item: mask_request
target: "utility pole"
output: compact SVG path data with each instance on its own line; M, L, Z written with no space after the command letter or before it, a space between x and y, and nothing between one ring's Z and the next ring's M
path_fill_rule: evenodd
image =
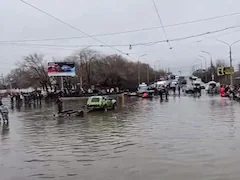
M140 62L138 60L138 84L140 84Z
M231 47L230 45L229 51L230 65L230 69L232 69L233 68L232 63L232 52ZM233 85L233 71L230 76L230 83L232 87Z
M154 81L156 81L156 68L154 64Z
M160 74L159 76L160 72L160 68L161 70L160 65L160 61L162 60L158 60L154 62L154 67L155 71L154 75L155 73L155 82L158 78L159 79ZM158 66L156 66L157 63ZM158 69L158 70L157 71L157 69Z
M200 64L199 70L201 68L202 71L202 60L198 58L196 59L199 60Z
M12 88L12 80L14 79L10 78L9 80L10 80L9 84L10 82L10 91L11 97L13 95Z
M5 84L4 82L4 78L3 74L1 74L2 84L3 88Z
M80 60L79 64L80 76L80 92L82 90L83 84L83 77L82 77L83 75L82 71L82 67L81 54L82 50L79 54L79 62Z
M229 57L230 65L230 69L233 69L232 62L232 47L233 45L238 43L239 41L240 43L240 40L238 40L234 42L231 44L229 44L223 41L219 40L216 40L222 43L227 45L229 48ZM235 72L232 72L230 76L230 85L233 86L233 73Z
M203 73L202 68L203 70L202 64L202 60L198 58L196 59L199 60L201 67L199 67L200 71L199 72L199 76L202 80L202 71Z
M147 82L149 85L149 65L147 65Z
M205 80L207 83L207 61L206 63L207 60L204 56L200 55L198 56L202 58L205 60Z

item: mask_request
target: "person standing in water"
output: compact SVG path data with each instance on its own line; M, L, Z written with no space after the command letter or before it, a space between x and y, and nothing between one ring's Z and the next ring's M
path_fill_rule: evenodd
M224 85L222 85L220 91L221 97L225 97L226 95L226 91Z
M160 98L160 100L163 101L163 93L164 89L163 85L161 85L158 87L158 91Z
M181 93L181 87L179 83L178 84L178 92L179 96Z
M9 115L7 114L9 114L7 106L3 105L2 100L2 98L0 98L0 111L3 121L3 123L8 123L9 121ZM1 119L0 117L0 121L1 123Z
M60 98L61 97L58 97L57 102L56 101L58 108L58 114L62 113L63 109L63 103Z

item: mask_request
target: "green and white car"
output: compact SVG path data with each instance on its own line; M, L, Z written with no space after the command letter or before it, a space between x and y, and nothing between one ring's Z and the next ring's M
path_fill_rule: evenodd
M115 109L117 104L116 100L110 98L105 96L92 96L88 98L86 106L88 110L111 110Z

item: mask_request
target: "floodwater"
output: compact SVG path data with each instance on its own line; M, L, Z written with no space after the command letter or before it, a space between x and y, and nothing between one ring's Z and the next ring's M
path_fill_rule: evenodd
M0 180L30 180L45 179L70 180L144 180L240 180L240 175L239 171L240 157L240 104L217 96L213 97L203 96L201 98L185 97L170 97L168 102L159 103L159 99L148 100L132 98L126 100L124 107L120 107L114 112L100 112L89 114L82 118L71 117L62 119L52 117L56 110L53 104L43 105L34 109L24 108L19 111L15 110L10 113L10 126L0 125ZM67 101L65 108L76 108L82 105L80 101Z

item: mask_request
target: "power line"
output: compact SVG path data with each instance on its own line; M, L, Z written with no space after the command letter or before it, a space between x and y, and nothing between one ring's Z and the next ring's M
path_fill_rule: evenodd
M114 35L118 35L131 33L147 31L158 29L162 28L162 27L166 28L178 26L190 24L212 20L228 17L239 15L240 15L240 12L235 12L237 13L234 13L223 15L207 18L190 21L179 23L162 26L158 26L147 28L138 29L132 30L123 31L106 33L91 35L94 37L98 37ZM79 36L77 37L68 37L52 38L38 39L34 39L12 40L0 41L0 43L4 43L19 42L31 42L46 41L50 41L63 40L80 39L87 38L90 36Z
M151 46L155 45L159 43L166 43L167 41L171 42L176 41L181 41L190 39L194 38L208 35L217 33L228 30L238 28L240 28L240 24L239 26L233 26L225 28L212 31L208 31L208 32L197 34L189 36L176 38L168 40L160 40L148 42L141 42L132 44L131 43L132 48L134 46ZM50 47L60 47L64 48L65 47L76 48L89 46L94 47L110 47L108 46L115 47L117 46L122 47L128 47L130 44L120 44L104 45L106 44L98 45L77 45L63 45L45 44L35 44L17 43L12 43L4 44L5 43L1 44L0 45L10 45L23 46L27 46Z
M158 9L154 0L152 0L154 7L155 10L158 17L160 23L163 31L167 40L166 42L168 43L169 49L173 49L172 48L169 41L168 40L168 36L165 29L160 15L158 11Z
M96 41L101 43L121 53L125 55L128 55L130 57L127 53L125 53L122 51L118 49L111 46L104 42L89 34L79 29L64 21L54 16L43 10L42 10L39 8L23 0L19 0L22 2L35 9L50 17L71 28L79 32L80 32L85 35L89 37L90 37ZM132 56L131 58L133 58Z
M61 46L59 47L56 46L56 47L43 46L39 45L40 46L36 45L28 44L29 45L21 44L8 44L6 45L11 45L15 47L23 48L27 49L25 48L38 48L51 49L64 50L69 51L78 50L75 48L70 48L72 47L66 48L62 48ZM0 45L2 45L1 43Z
M203 36L217 33L231 29L240 28L240 24L239 26L233 26L217 30L207 32L194 35L183 37L172 39L168 40L169 42L176 41L180 41L189 39ZM166 40L159 40L157 41L150 42L144 43L132 44L132 46L140 45L151 46L159 43L166 42L168 41Z
M219 37L220 37L230 34L235 33L240 31L240 29L230 32L224 33L219 35L206 38L196 41L195 43L200 43L206 40L207 39L215 39Z

